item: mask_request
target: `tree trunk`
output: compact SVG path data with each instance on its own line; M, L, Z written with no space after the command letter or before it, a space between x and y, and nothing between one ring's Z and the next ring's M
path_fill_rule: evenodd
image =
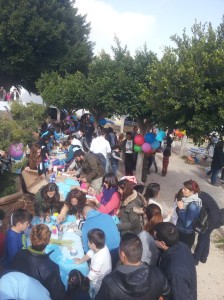
M121 116L121 122L120 129L120 133L123 133L124 131L124 124L126 116Z
M187 142L187 137L185 134L181 140L181 145L179 155L182 156L184 155Z

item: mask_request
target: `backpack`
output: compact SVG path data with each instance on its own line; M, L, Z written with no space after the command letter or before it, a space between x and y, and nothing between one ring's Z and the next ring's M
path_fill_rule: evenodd
M105 172L106 170L106 159L102 153L94 153L94 154L97 158L98 161L103 168Z
M200 212L198 218L193 222L194 224L194 230L199 233L203 233L207 230L208 226L208 215L204 207L202 206L200 210Z
M224 226L224 208L223 208L221 209L220 210L220 226Z

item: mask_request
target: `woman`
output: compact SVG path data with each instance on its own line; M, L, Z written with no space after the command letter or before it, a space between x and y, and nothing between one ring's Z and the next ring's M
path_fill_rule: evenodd
M35 202L34 206L35 208L35 212L37 216L43 217L47 220L45 221L50 221L49 216L53 214L54 213L59 213L60 211L60 196L59 192L58 187L55 183L50 183L41 188L35 196L34 200Z
M150 265L156 265L158 258L159 252L154 240L153 233L154 235L154 226L158 223L164 222L163 221L163 220L160 207L158 205L154 204L149 204L148 206L144 208L144 210L146 217L146 223L144 227L144 229L139 235L140 238L142 242L143 248L142 258L141 261L144 262L148 263Z
M86 194L82 191L78 189L73 189L68 193L66 197L65 202L57 219L58 222L61 222L66 219L66 215L67 213L72 214L81 213L83 208L86 203Z
M36 194L37 192L42 186L47 184L47 182L45 178L45 174L46 172L43 159L41 153L41 148L39 144L35 143L33 143L30 150L29 160L28 161L28 165L22 172L22 176L24 180L26 186L26 190L32 194Z
M176 225L179 231L179 237L180 241L181 241L188 245L190 249L194 243L195 237L194 224L197 219L199 216L200 210L202 206L202 202L198 195L200 191L200 189L197 183L198 182L192 181L194 180L190 180L183 183L184 187L182 190L183 192L183 196L185 196L181 199L183 200L177 201L177 213L178 217Z
M127 232L131 232L135 234L139 234L141 232L143 223L143 219L141 215L133 211L134 206L135 207L140 208L144 207L144 201L142 197L134 190L135 183L127 181L128 180L122 180L118 182L118 190L121 195L121 206L119 215L121 223L117 224L118 229L121 233L121 235L123 235Z
M115 174L111 173L106 173L104 176L102 181L103 185L103 189L101 193L94 198L88 200L95 202L97 208L100 212L111 215L111 216L116 215L120 205L120 195L118 192L118 180Z
M51 299L58 300L65 299L66 295L65 288L60 276L59 266L50 259L48 253L46 255L44 251L50 240L51 232L47 225L39 224L40 225L35 225L32 229L30 237L31 242L31 246L27 249L20 250L15 256L12 261L11 267L12 269L23 273L36 279L49 291Z

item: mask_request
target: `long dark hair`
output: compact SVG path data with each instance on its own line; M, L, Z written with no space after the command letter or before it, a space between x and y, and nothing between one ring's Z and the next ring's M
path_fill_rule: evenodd
M48 201L54 202L58 202L60 200L60 196L59 191L57 184L53 183L49 183L43 187L41 191L41 194L42 198L43 198ZM48 197L47 192L49 192L50 191L55 191L55 195L51 198Z
M78 212L82 212L84 205L85 207L86 201L86 195L83 191L76 189L72 189L67 195L65 201L65 203L69 208L72 212L74 209ZM76 198L78 201L75 207L71 204L71 200L72 198Z
M116 188L118 185L118 181L117 177L114 173L110 172L108 173L106 173L103 178L102 181L102 183L106 182L108 185L108 189L112 188L110 187Z
M144 208L144 211L146 215L147 221L146 225L145 226L145 230L151 234L152 236L154 232L154 226L159 223L163 222L163 220L160 207L158 205L154 204L149 204L148 206Z

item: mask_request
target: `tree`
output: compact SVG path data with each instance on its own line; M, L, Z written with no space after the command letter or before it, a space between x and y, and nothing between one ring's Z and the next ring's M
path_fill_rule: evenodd
M187 130L187 134L192 137L198 142L208 133L215 129L221 130L224 123L224 104L223 100L224 96L224 55L223 22L217 30L213 29L211 24L205 25L195 23L192 29L192 37L188 37L185 30L181 38L176 35L171 38L176 44L176 48L166 48L163 58L154 64L153 68L148 77L151 88L146 90L144 95L152 109L154 117L166 126L177 127Z
M78 70L86 74L93 55L92 50L93 45L88 39L90 29L90 25L86 23L85 17L78 14L77 8L74 8L75 1L67 0L25 0L21 1L13 0L0 0L0 78L1 84L8 88L13 85L18 86L22 86L30 92L36 92L35 81L40 77L41 73L47 72L56 71L63 76L67 73L74 73Z

